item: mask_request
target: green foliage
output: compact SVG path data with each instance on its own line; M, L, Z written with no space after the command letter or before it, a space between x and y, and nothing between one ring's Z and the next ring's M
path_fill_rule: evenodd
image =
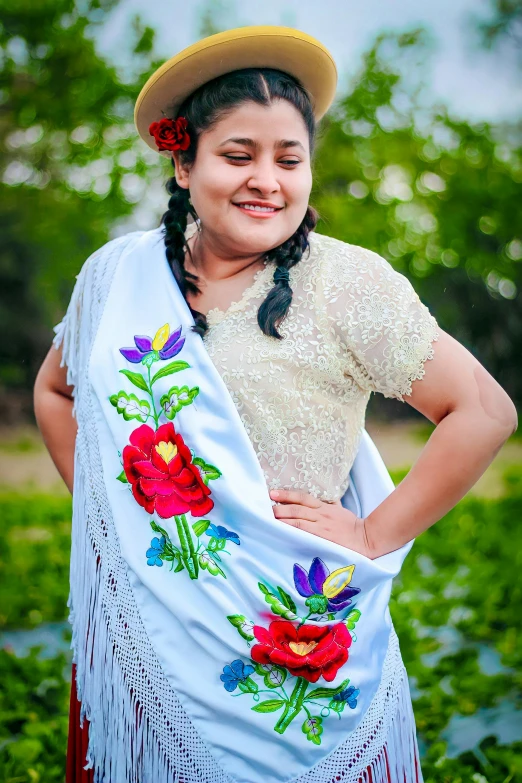
M42 494L20 495L10 493L0 495L1 520L0 535L0 615L0 629L32 627L42 622L60 621L65 619L69 572L71 501L68 497L54 497Z
M72 0L43 2L0 0L0 43L3 53L0 75L0 100L3 120L0 126L1 169L4 173L0 188L0 226L3 238L0 253L0 325L2 333L0 388L29 389L41 360L50 343L50 326L59 320L70 295L75 275L88 255L107 240L114 226L132 212L150 179L161 177L161 160L138 139L132 122L132 109L137 92L152 69L153 32L136 21L129 36L129 53L133 51L133 78L128 82L96 51L91 30L103 22L118 0L88 0L80 6Z
M64 655L49 659L40 659L37 648L33 648L27 656L20 658L5 650L0 650L0 779L6 783L63 783L65 770L65 753L67 738L70 665Z
M518 404L522 399L522 377L518 370L522 341L522 315L520 292L522 285L522 214L518 206L522 197L522 149L516 127L495 128L485 123L472 124L450 117L443 107L423 110L412 86L400 75L414 66L422 73L418 61L427 47L421 32L405 36L381 35L367 55L354 83L326 119L317 154L312 201L322 216L318 230L353 244L369 247L387 258L397 270L411 279L419 295L436 316L441 326L475 354Z

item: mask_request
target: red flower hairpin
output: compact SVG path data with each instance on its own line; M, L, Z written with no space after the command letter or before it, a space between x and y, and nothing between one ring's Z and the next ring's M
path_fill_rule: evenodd
M163 118L159 121L151 123L149 130L150 135L154 137L159 151L168 150L186 150L190 144L190 137L186 130L189 121L184 117L179 117L175 120L168 118Z

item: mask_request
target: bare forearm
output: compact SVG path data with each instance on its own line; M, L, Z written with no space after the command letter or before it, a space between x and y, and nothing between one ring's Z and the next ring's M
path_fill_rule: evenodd
M76 419L72 416L73 400L63 394L47 389L38 389L35 394L35 414L39 428L46 446L55 465L71 493L73 489L74 467L74 452L77 429Z
M473 411L455 410L442 419L431 436L420 456L405 478L396 488L365 520L365 527L371 549L375 557L397 549L427 529L453 508L477 481L492 461L512 431L486 415Z

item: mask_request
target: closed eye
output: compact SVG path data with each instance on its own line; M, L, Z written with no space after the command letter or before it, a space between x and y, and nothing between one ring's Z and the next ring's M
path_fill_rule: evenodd
M225 154L224 156L230 160L239 161L250 161L250 158L246 157L241 157L229 155ZM302 161L296 160L292 160L288 159L280 161L279 162L286 165L295 165L300 163Z

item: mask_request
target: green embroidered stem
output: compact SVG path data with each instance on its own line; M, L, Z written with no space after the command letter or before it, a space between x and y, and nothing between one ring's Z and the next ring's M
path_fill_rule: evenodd
M153 416L157 430L159 425L159 415L157 412L155 404L154 395L152 389L151 374L151 370L150 366L147 367L148 375L148 389L151 399L153 411Z
M190 528L186 518L185 513L179 516L175 516L177 531L180 542L183 562L189 574L191 579L198 579L199 566L195 551Z
M297 679L297 681L283 714L275 725L274 730L282 735L286 729L298 714L301 710L308 685L308 681L301 677Z

